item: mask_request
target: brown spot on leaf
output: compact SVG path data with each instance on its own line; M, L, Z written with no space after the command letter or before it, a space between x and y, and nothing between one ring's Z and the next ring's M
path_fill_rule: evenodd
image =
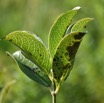
M68 46L66 50L67 50L68 56L69 54L70 60L69 61L75 57L77 51L80 44L80 42L75 42L72 46Z
M84 33L79 33L76 35L74 35L74 38L76 39L80 39L86 34Z

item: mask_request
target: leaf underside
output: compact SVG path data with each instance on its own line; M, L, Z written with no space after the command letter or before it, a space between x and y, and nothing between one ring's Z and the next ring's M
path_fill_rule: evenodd
M36 35L26 31L17 31L13 32L7 35L4 39L9 41L16 45L16 46L20 48L26 57L27 58L29 59L39 67L40 69L48 74L49 74L50 70L50 62L49 55L47 49L40 39L40 37L39 39Z
M48 76L49 75L47 75L38 68L40 67L38 67L33 63L29 60L25 58L21 52L22 51L18 51L12 54L14 55L11 55L11 54L7 52L8 55L10 56L15 60L19 67L22 71L22 72L28 76L30 78L40 84L44 86L49 87L51 86L51 82Z

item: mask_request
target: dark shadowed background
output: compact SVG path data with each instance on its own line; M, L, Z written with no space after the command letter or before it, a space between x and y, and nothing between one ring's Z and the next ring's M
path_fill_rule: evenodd
M0 0L0 38L3 37L9 33L13 31L20 30L24 30L31 31L38 35L46 44L46 46L48 42L48 38L49 30L52 25L54 21L60 14L77 6L81 6L82 7L80 11L78 13L73 20L74 22L84 17L91 17L95 19L87 26L88 33L84 38L84 39L81 44L77 54L75 64L73 69L69 77L62 86L57 96L57 103L104 103L104 0L89 0L91 1L85 0ZM0 41L0 88L2 88L9 82L13 80L16 80L16 84L12 85L7 95L6 95L4 103L51 103L51 96L47 88L43 87L31 80L26 76L22 73L16 64L11 58L6 55L6 51L9 51L11 53L19 49L16 47L8 42L4 41Z

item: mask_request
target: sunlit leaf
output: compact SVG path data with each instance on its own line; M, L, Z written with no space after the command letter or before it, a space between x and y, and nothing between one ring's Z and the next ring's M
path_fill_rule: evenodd
M72 33L68 35L65 36L60 43L60 44L57 49L56 53L53 60L53 67L54 77L57 81L58 82L62 82L66 79L70 72L73 66L75 57L76 54L80 44L82 40L82 38L85 34L86 33L79 32L75 32L73 33Z
M29 60L25 58L21 52L22 51L19 51L15 52L12 56L9 52L8 54L14 59L15 59L15 60L19 66L22 71L30 78L40 84L44 86L49 87L51 86L51 82L48 76L49 75L47 75L38 68L40 67L37 66Z
M92 20L94 19L92 18L84 18L80 20L74 24L71 30L71 32L83 32L83 29L86 28L87 23L91 21Z
M60 16L59 17L53 25L50 31L49 38L49 47L51 58L53 58L55 54L57 47L59 43L66 33L67 29L70 24L71 21L73 17L77 12L80 8L81 7L77 7L72 10L65 13Z
M40 38L35 35L35 34L25 31L16 31L9 34L3 39L11 42L21 49L21 52L15 52L13 55L9 54L12 58L14 58L17 63L22 71L30 78L40 84L47 87L52 87L50 88L49 88L52 94L52 95L58 92L59 89L62 82L64 82L67 78L74 65L75 57L79 47L84 35L86 34L86 30L84 30L86 27L87 23L94 19L90 18L84 18L82 19L77 22L71 22L73 18L77 13L79 11L80 7L78 6L71 10L66 12L59 16L51 28L49 33L48 44L48 50Z
M36 36L36 35L26 31L17 31L13 32L7 35L4 39L9 41L11 42L20 48L29 59L37 65L40 69L44 71L48 74L50 71L50 62L49 55L47 49L43 43L40 39L40 38Z

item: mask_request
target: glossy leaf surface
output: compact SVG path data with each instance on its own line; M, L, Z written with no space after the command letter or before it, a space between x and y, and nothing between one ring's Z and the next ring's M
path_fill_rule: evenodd
M22 51L18 51L16 52L12 55L9 53L8 53L17 63L20 69L30 78L40 84L44 86L49 87L51 86L51 82L48 76L49 75L43 74L45 73L41 71L38 66L37 66L29 60L25 58L21 52Z

